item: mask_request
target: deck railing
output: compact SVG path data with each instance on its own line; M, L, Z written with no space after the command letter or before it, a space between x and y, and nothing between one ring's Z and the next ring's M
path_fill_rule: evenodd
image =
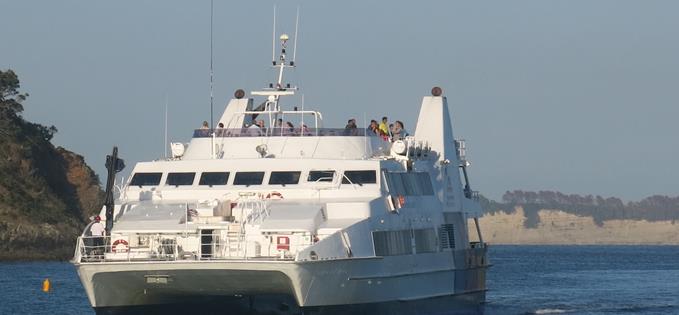
M191 233L169 234L135 235L136 241L132 242L128 239L117 237L113 240L108 236L104 237L82 236L78 237L74 261L79 262L139 261L185 261L246 259L251 260L294 260L293 256L279 254L270 256L247 253L247 239L241 229L233 229L210 233Z
M271 128L228 128L206 129L195 129L193 136L195 138L201 138L212 137L213 132L216 138L223 137L258 137L265 136L276 137L280 136L293 137L316 136L378 136L373 132L367 132L367 130L362 128L349 129L341 128L299 128L277 127Z

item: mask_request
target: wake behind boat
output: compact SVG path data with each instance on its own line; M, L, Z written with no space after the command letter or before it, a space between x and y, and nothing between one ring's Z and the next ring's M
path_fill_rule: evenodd
M108 206L101 210L101 222L92 223L78 239L74 262L91 304L98 314L129 313L213 312L227 314L331 314L361 313L382 314L445 314L481 312L485 296L486 249L477 223L481 212L477 194L469 186L464 142L454 140L447 101L440 88L432 88L432 95L423 98L414 135L392 137L361 128L324 128L322 112L314 110L284 110L280 99L294 95L297 89L282 81L285 68L296 66L286 60L287 35L281 35L281 54L274 63L278 79L266 89L252 92L249 98L243 90L236 91L219 120L223 128L196 129L189 144L172 143L172 159L136 163L131 176L113 201L111 176L123 167L114 152L109 158ZM475 224L479 242L470 241L467 224Z

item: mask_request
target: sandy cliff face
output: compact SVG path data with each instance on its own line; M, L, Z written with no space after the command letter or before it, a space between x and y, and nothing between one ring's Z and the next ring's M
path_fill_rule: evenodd
M523 209L519 207L515 213L509 214L502 212L484 215L480 220L484 241L493 244L639 244L679 244L679 222L665 221L652 222L641 220L616 220L604 221L603 226L597 226L591 217L582 217L570 214L557 210L539 210L539 222L536 228L528 228L524 227L525 218ZM476 232L470 225L470 235L475 236Z

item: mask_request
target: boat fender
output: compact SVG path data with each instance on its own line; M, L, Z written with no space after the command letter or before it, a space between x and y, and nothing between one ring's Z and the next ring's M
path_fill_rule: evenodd
M116 252L127 252L128 248L129 248L129 244L126 240L122 239L117 239L117 240L113 242L111 247L111 251L115 253ZM119 248L117 247L121 245L122 245L121 248Z

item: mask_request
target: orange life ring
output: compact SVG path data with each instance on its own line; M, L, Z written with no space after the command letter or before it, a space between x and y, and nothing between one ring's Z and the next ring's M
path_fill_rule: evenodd
M118 245L124 245L126 249L122 249L119 251L123 252L127 252L129 248L129 244L126 240L122 239L118 239L112 243L111 247L111 251L115 253L116 252L118 251L117 248Z
M276 197L278 197L280 199L284 199L283 195L279 192L272 192L266 195L266 199L270 199L275 196Z

